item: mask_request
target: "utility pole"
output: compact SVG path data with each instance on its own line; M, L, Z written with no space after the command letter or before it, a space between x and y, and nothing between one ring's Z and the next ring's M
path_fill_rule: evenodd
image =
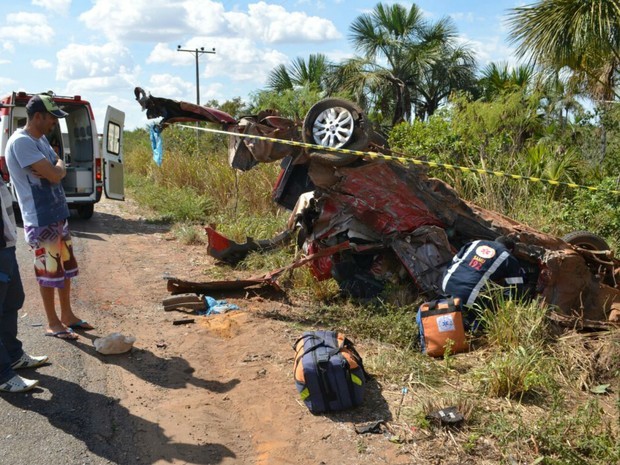
M200 105L200 99L199 76L199 56L203 54L215 54L215 48L212 48L212 50L207 50L203 47L197 48L193 50L187 49L182 49L180 44L177 47L177 51L183 52L187 52L191 53L195 55L196 77L196 101L197 105Z

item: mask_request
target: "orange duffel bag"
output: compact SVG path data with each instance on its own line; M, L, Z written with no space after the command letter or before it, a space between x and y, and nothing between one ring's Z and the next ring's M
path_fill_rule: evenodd
M456 353L468 351L469 346L466 338L464 326L461 303L459 298L448 298L424 303L419 307L416 319L419 327L422 352L430 356L436 357L440 357L444 355L447 346L450 345L450 353Z

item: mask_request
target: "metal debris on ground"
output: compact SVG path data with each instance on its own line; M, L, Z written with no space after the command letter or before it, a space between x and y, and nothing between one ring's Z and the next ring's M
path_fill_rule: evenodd
M433 422L438 426L460 426L463 422L465 418L464 418L463 414L458 411L457 407L453 406L434 411L426 415L426 419Z

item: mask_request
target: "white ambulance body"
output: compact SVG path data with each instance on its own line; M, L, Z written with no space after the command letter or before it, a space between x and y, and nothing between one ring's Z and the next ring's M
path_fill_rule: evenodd
M112 107L108 107L103 128L103 138L99 139L90 103L77 96L69 97L53 96L54 100L62 110L69 114L66 118L59 119L59 123L47 137L51 144L66 164L66 175L62 182L69 208L76 209L79 216L84 219L88 219L93 215L94 205L101 199L102 191L109 199L124 200L124 179L122 157L122 145L124 113ZM27 117L25 106L33 94L22 92L15 92L1 99L1 103L9 107L0 108L0 172L13 194L14 203L17 202L13 186L11 184L4 157L7 142L11 134L18 128L25 126Z

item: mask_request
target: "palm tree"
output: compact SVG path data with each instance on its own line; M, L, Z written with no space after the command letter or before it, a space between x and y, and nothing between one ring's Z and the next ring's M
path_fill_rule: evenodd
M534 80L534 67L529 65L521 65L510 70L507 63L496 63L492 62L483 69L479 83L482 89L482 95L485 100L492 101L500 95L506 92L511 92L517 90L526 90L532 87Z
M478 93L475 74L476 64L472 51L467 46L457 46L447 45L441 48L437 59L421 69L412 85L413 91L413 102L416 115L421 121L433 115L443 101L447 99L456 90L469 92L474 95Z
M333 84L367 101L373 101L380 112L392 111L394 123L410 119L414 102L418 114L431 115L443 99L467 77L468 83L473 81L474 60L468 47L456 47L456 30L451 20L445 18L435 23L426 22L418 6L414 4L408 9L398 4L386 5L379 2L371 13L361 15L354 20L350 28L352 41L355 48L362 56L344 62L338 69Z
M313 86L319 89L323 89L324 85L324 80L329 71L330 65L325 55L319 54L310 54L307 64L303 58L298 57L292 61L290 66L280 65L275 68L269 73L267 86L271 90L279 92L292 89L296 87Z
M510 35L512 41L519 44L516 52L522 57L529 56L533 62L556 71L566 68L572 72L574 81L578 81L587 94L591 96L597 104L603 115L609 111L609 103L620 98L617 88L620 76L620 0L541 0L532 6L515 8L510 15L509 25L512 29ZM601 162L605 159L607 148L607 127L601 124Z
M620 0L541 0L530 6L516 8L509 14L510 38L512 42L518 44L517 53L520 57L529 57L533 63L558 70L567 67L578 76L590 95L599 101L612 100L620 97L616 89L620 71Z

